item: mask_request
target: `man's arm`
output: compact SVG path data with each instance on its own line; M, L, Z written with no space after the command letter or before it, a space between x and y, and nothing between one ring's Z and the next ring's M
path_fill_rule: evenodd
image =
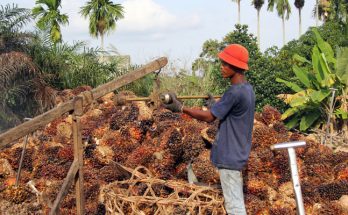
M215 120L216 118L211 112L210 110L205 111L201 110L193 109L185 107L183 107L182 110L183 113L187 114L196 119L201 120L207 122L211 122Z

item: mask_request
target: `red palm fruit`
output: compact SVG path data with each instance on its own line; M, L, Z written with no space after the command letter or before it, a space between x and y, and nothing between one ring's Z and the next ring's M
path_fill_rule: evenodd
M130 153L125 163L128 166L132 168L136 168L138 166L144 166L149 164L153 158L153 154L156 150L156 148L150 145L144 144L138 147Z
M281 121L281 113L275 108L271 106L267 105L263 107L262 116L262 120L267 126L271 124L273 124L277 122Z
M194 173L200 182L208 183L213 184L219 183L220 180L218 171L213 165L210 160L210 150L204 150L194 161L192 164L192 168Z

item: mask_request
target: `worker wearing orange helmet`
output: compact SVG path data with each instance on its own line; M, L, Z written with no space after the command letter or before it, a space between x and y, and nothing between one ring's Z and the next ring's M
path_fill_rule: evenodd
M238 44L232 44L224 48L218 55L221 62L221 71L222 77L230 79L231 86L226 91L217 103L211 95L208 101L212 106L206 111L184 107L180 101L178 101L175 94L171 94L172 99L172 103L164 105L166 108L175 112L183 112L201 121L211 122L218 118L219 121L218 132L214 143L211 150L211 161L218 169L225 202L225 207L227 214L235 214L242 215L246 214L243 191L243 180L241 171L245 166L249 157L251 145L255 105L255 95L252 87L247 81L244 74L249 68L248 65L249 54L246 48Z

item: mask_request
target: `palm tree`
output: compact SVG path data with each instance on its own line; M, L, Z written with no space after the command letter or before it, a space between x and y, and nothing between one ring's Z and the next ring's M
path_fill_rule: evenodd
M333 11L332 10L332 3L336 2L334 1L324 0L320 0L314 11L314 15L316 16L316 22L317 22L320 20L323 20L321 21L325 22L329 20L331 15ZM317 25L319 23L317 23L315 24Z
M240 24L240 1L242 0L232 0L233 2L237 2L238 6L238 23L236 24Z
M42 30L49 30L50 34L50 37L53 43L55 44L62 41L62 37L61 32L60 25L64 25L68 24L68 16L65 14L61 14L59 8L60 6L61 8L61 0L37 0L36 3L37 6L32 9L32 13L34 17L34 18L38 18L38 20L36 24L39 29Z
M104 34L116 28L116 21L124 17L124 13L123 8L120 4L115 4L109 0L90 0L85 6L81 7L80 12L84 18L89 17L89 32L91 36L96 38L101 37L101 49L104 50Z
M304 5L305 1L303 0L295 0L294 4L297 9L298 9L299 13L299 36L301 36L302 32L302 24L301 11Z
M13 5L8 4L5 6L1 6L0 9L0 53L16 50L17 51L22 50L22 46L28 38L32 37L30 34L19 31L22 27L31 21L31 15L30 10L22 8L18 8L18 6L13 4Z
M283 38L283 45L285 45L285 19L288 20L291 12L291 8L289 3L288 0L269 0L268 3L268 11L273 11L275 5L277 10L278 16L282 18Z
M56 91L45 82L46 76L39 69L31 56L23 52L30 50L30 45L35 38L34 34L23 32L21 28L31 20L31 11L23 8L19 8L14 5L0 6L0 132L16 125L25 117L31 117L39 113L45 109L48 109L53 106L54 98Z
M253 0L252 3L257 11L257 23L258 21L257 26L257 40L259 48L260 48L260 11L264 3L264 0Z

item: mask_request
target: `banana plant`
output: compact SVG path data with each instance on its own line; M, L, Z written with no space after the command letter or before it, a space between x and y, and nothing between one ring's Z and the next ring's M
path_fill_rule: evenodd
M280 82L291 88L296 93L292 94L282 95L277 96L290 106L282 115L282 119L287 121L286 124L289 128L298 127L302 131L304 131L311 127L322 125L329 113L330 107L331 89L335 88L341 92L347 85L347 74L343 75L336 73L337 62L332 47L326 42L322 38L315 27L313 30L316 40L316 45L313 47L312 52L311 61L296 54L293 58L296 63L293 66L293 71L296 77L301 83L301 85L278 78L275 81Z

